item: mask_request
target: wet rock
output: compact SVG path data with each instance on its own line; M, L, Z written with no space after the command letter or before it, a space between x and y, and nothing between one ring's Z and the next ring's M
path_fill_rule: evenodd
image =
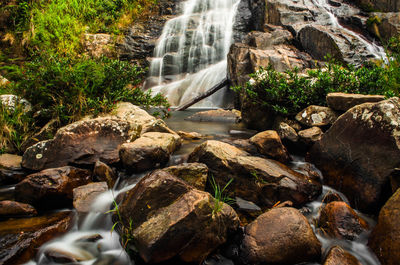
M205 190L205 188L208 176L208 168L205 164L199 163L186 163L182 164L165 168L163 170L173 175L174 176L184 180L185 181L189 184L200 190Z
M98 196L108 190L108 187L106 182L100 182L96 183L92 183L82 186L73 189L73 205L76 210L80 213L86 213L90 211L91 207Z
M261 132L250 138L250 142L257 146L260 153L267 156L277 160L283 163L285 163L291 160L290 156L287 151L285 147L282 143L280 138L277 132L272 130Z
M315 164L317 168L321 170L324 176L324 182L342 192L347 196L354 207L368 213L377 212L384 203L390 194L389 180L391 175L397 167L400 160L400 152L398 144L399 138L400 110L400 103L398 97L376 103L367 103L355 106L340 117L322 137L320 141L316 142L310 151L309 160Z
M325 260L324 265L335 265L339 264L344 265L361 265L362 263L358 261L356 257L355 257L345 250L339 246L333 246L329 251L326 259Z
M204 138L205 136L199 133L195 132L190 132L178 131L177 133L181 138L189 140L198 140Z
M58 248L46 248L46 249L43 254L47 260L48 261L53 263L64 264L71 264L69 263L75 264L79 262L90 260L96 258L88 252L83 250L81 250L78 252L72 252L67 250L63 250Z
M66 232L72 226L72 216L70 210L53 214L50 215L25 219L17 219L6 221L0 223L0 263L6 265L22 264L35 257L38 248L48 241Z
M320 140L323 134L322 130L318 127L314 127L304 130L298 132L299 139L307 148L310 147L316 142Z
M133 172L140 172L159 167L167 163L171 154L181 146L181 139L178 135L166 133L148 132L143 135L132 143L126 143L122 145L119 151L120 157L123 164L126 169Z
M244 151L252 155L260 155L260 154L256 145L252 143L249 139L241 139L229 138L225 138L220 140L222 142L227 143Z
M261 212L262 209L258 206L252 202L244 200L239 197L235 197L235 204L238 208L238 211L255 212Z
M358 94L336 93L329 93L326 98L327 103L330 108L339 111L346 111L355 106L360 104L377 102L381 101L385 99L385 97L380 95L366 95Z
M24 171L21 166L22 158L21 156L9 154L3 154L1 155L0 156L0 184L11 184L20 182L26 175Z
M118 177L114 170L106 164L100 161L97 161L95 164L93 172L94 177L99 181L105 181L110 189L112 189L113 188Z
M112 38L110 34L105 34L101 33L95 34L91 34L86 33L84 36L83 47L84 49L90 56L98 58L102 56L111 56L112 54L112 50L113 42Z
M368 245L374 252L382 264L383 265L396 264L400 259L400 227L399 223L400 213L400 189L398 189L394 195L388 200L381 210L379 214L378 222L373 231L369 239Z
M317 182L304 175L294 171L282 164L276 161L247 155L247 153L235 147L228 144L216 141L210 140L197 147L189 156L188 162L200 162L206 164L218 184L223 188L232 178L234 179L227 189L227 191L232 192L237 196L255 203L261 206L273 206L276 202L289 200L293 201L295 205L300 205L310 200L316 196L321 192L321 185Z
M327 194L326 193L322 200L322 203L328 204L328 203L336 201L343 201L343 200L339 194L338 193L329 191Z
M327 204L321 211L319 220L318 224L320 228L329 235L336 238L342 239L353 240L357 238L360 234L368 229L368 223L360 217L358 215L349 205L344 202L335 201Z
M330 125L334 123L338 117L338 115L331 109L327 107L318 106L314 105L310 105L310 106L306 108L297 114L295 118L298 121L302 124L310 127L319 126L317 127Z
M32 215L37 215L37 213L36 209L32 206L28 204L21 203L13 201L0 201L0 218L3 217L27 216Z
M132 234L135 240L135 245L144 261L148 263L156 263L170 259L176 256L186 262L200 262L212 251L224 242L231 230L235 230L239 224L238 217L232 208L225 204L218 202L208 193L194 189L183 181L160 169L145 177L131 190L126 193L119 207L123 222L127 226L130 221L135 229Z
M277 130L278 134L282 140L287 140L291 142L297 142L298 140L298 135L295 129L288 125L287 123L281 122L279 125Z
M209 122L225 122L238 123L241 119L241 114L239 111L235 110L227 110L219 109L217 110L213 110L198 112L194 114L187 118L185 119L188 120L192 121Z
M297 210L293 208L284 208L273 209L261 215L253 222L246 227L242 247L243 259L250 264L295 264L303 262L319 261L321 253L321 244L316 237L306 218Z
M29 175L21 182L16 185L15 190L15 196L17 201L28 203L40 208L61 208L72 202L73 194L73 189L80 186L88 184L91 180L91 172L87 170L68 166L52 169L47 169L37 173Z
M22 106L24 112L28 112L31 111L32 107L32 105L25 99L19 97L15 95L7 94L9 95L0 95L0 102L2 106L6 107L11 110L14 110L17 106L21 105L21 108Z

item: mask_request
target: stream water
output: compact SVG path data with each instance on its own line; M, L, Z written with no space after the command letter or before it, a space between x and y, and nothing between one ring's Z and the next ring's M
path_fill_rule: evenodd
M113 223L111 219L111 214L106 213L112 206L114 200L119 194L132 188L145 174L126 175L121 172L119 180L114 188L100 195L92 206L91 210L88 214L82 215L76 214L75 222L73 228L66 234L47 243L41 247L35 259L26 264L31 265L65 264L63 263L57 263L47 258L49 253L56 252L66 253L71 256L83 261L74 264L90 265L111 264L118 264L125 265L136 264L129 257L119 242L120 238L116 232L112 232ZM180 150L171 159L171 164L182 162L187 154L192 151L195 146L208 139L220 139L229 137L240 138L247 138L255 132L245 130L240 124L224 123L203 123L186 121L185 118L197 111L192 109L188 111L178 113L171 118L167 120L167 124L174 130L194 131L209 136L200 141L191 141L185 142ZM336 191L324 185L323 194L316 200L308 204L302 209L317 235L322 244L324 253L333 245L339 245L357 257L360 262L364 265L379 265L380 263L366 245L369 233L362 234L356 241L336 240L323 235L314 225L314 221L318 216L321 206L323 206L322 199L326 193ZM304 169L310 167L301 157L295 157L294 161L290 165L291 168L305 174L309 174ZM375 221L360 213L358 213L369 222L371 228ZM97 236L100 240L82 240L86 238L96 238ZM224 264L235 264L231 261L223 260ZM339 193L344 200L347 201L344 195ZM223 263L211 263L221 265Z

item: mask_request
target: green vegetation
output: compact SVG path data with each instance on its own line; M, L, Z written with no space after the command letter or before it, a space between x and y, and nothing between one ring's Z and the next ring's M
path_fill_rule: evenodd
M226 192L225 192L227 188L233 181L233 179L230 179L222 189L221 188L219 184L217 184L213 176L211 174L210 179L210 183L211 187L214 192L214 207L212 211L213 216L222 210L223 204L226 203L230 205L234 203L235 201L234 199L230 198Z

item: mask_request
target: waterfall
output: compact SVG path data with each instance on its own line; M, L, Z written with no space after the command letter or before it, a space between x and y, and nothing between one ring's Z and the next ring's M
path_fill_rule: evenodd
M240 0L188 0L183 3L183 11L181 15L168 21L165 25L154 51L154 57L151 61L149 76L144 87L150 88L154 94L159 93L165 95L173 106L177 106L191 99L197 95L207 90L224 79L227 74L227 56L232 40L234 19ZM197 107L220 107L223 103L223 92L221 91L195 105Z

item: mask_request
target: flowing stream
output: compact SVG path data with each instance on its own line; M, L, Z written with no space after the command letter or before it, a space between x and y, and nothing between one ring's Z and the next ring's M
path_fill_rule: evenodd
M167 21L154 52L154 57L151 62L149 77L144 87L152 89L153 93L161 93L165 95L173 106L177 106L208 90L221 81L227 76L227 56L232 40L234 17L240 0L188 0L183 3L183 11L182 15ZM221 107L226 99L224 91L221 91L198 103L195 107Z

